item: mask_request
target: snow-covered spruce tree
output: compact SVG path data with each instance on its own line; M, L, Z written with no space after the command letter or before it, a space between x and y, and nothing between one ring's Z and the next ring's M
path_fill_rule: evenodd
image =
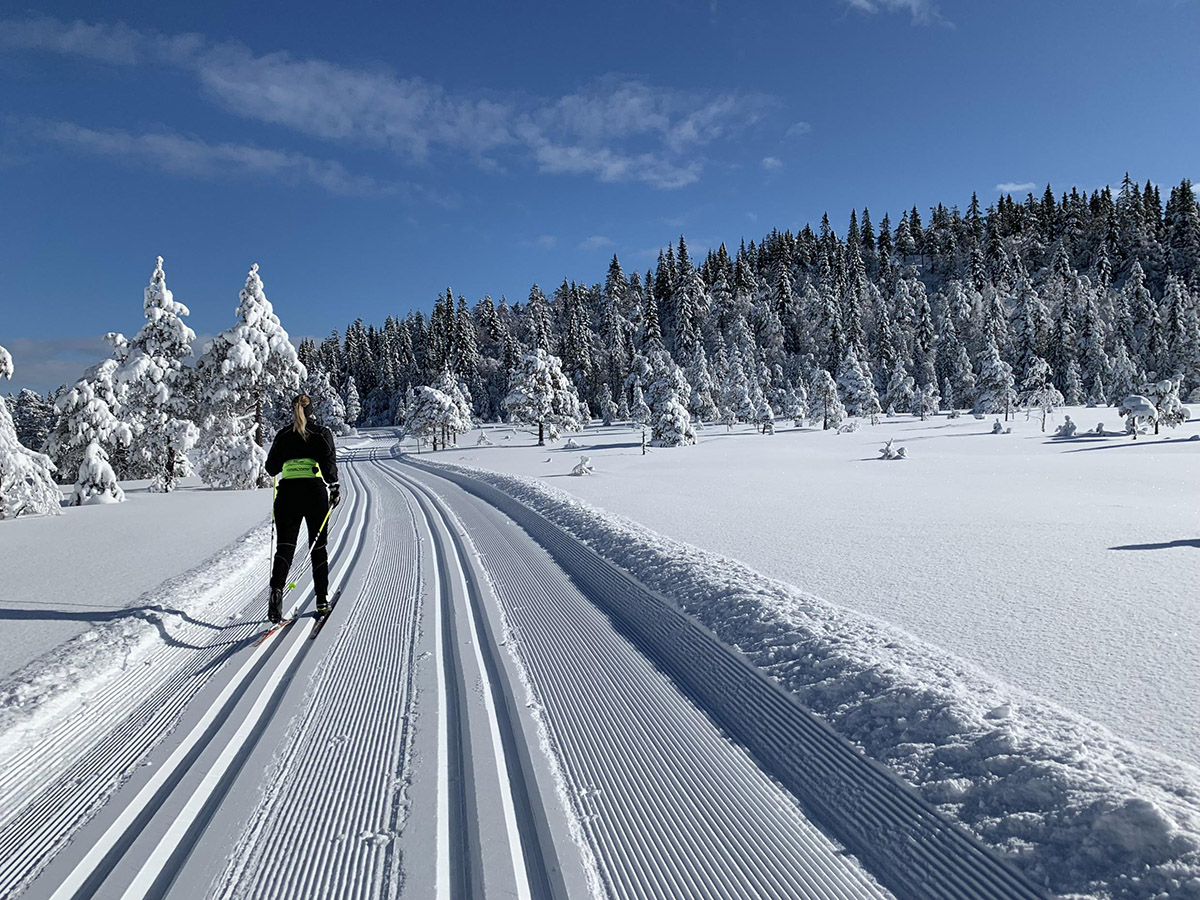
M940 393L933 384L925 384L914 389L912 403L910 411L913 415L917 416L923 421L929 417L937 414L940 410Z
M994 341L989 341L979 357L980 372L976 388L975 412L984 414L995 413L1005 413L1006 419L1016 399L1012 367L1002 359Z
M44 449L56 467L59 481L72 479L83 462L84 451L91 438L91 432L85 437L80 435L81 422L91 417L103 422L100 441L108 441L106 452L122 454L133 438L134 425L123 420L115 375L127 344L123 335L111 332L105 337L114 350L114 357L104 360L89 368L70 390L62 390L55 401L55 420Z
M832 376L827 370L821 369L814 374L810 393L809 416L812 423L821 422L823 430L837 427L843 422L846 412L838 396L837 386Z
M675 364L667 350L656 350L651 353L650 360L654 378L647 391L646 400L651 412L652 441L656 446L671 447L695 442L695 433L685 404L691 395L691 388L679 366Z
M550 426L553 434L559 430L582 430L579 400L574 388L561 370L561 360L540 348L534 352L525 355L513 376L508 396L503 401L512 421L538 426L539 433L538 446L544 445L546 427Z
M316 362L312 368L307 367L307 376L301 389L310 397L312 411L317 421L329 428L336 435L346 435L350 433L350 429L345 420L346 411L342 398L332 383L328 372Z
M611 390L608 383L606 382L601 385L599 400L602 424L606 425L611 425L618 414L618 408L617 404L613 402Z
M877 415L882 409L872 381L863 371L854 347L850 346L847 350L838 373L837 382L840 397L845 407L847 415L865 417Z
M635 424L646 425L650 423L652 416L650 408L646 403L643 390L640 384L635 384L633 390L633 401L629 416L630 421Z
M470 402L459 380L445 367L432 386L449 398L454 406L454 415L445 421L442 436L443 447L457 444L457 436L465 433L472 428L472 411Z
M1155 434L1159 434L1160 425L1166 425L1173 428L1187 420L1189 412L1183 405L1179 394L1180 378L1163 379L1151 384L1146 384L1141 387L1140 393L1152 402L1156 410L1153 420Z
M1131 358L1127 349L1125 342L1118 337L1112 358L1111 377L1109 388L1110 403L1115 404L1120 402L1126 397L1135 393L1142 382L1141 374Z
M803 427L805 419L808 415L808 394L802 379L797 381L788 393L787 406L784 414L793 421L793 425L798 428Z
M14 423L6 403L0 402L0 520L15 518L21 515L56 515L60 513L60 494L53 477L54 466L49 457L23 446L18 440ZM9 379L13 376L12 358L6 348L0 345L0 378Z
M353 375L349 375L346 380L344 394L345 423L352 428L358 423L362 412L361 401L355 380Z
M761 434L774 434L775 428L775 418L770 404L764 400L759 409L756 422Z
M19 391L11 412L18 439L23 446L35 451L40 451L45 445L56 418L53 401L43 397L35 391L25 388Z
M150 491L168 492L174 489L178 478L192 474L187 454L198 440L198 429L189 417L188 376L182 361L191 355L195 333L182 321L189 313L187 307L176 301L166 285L162 257L157 257L156 267L144 292L145 325L128 345L126 354L115 374L115 382L120 385L124 416L136 425L128 456L135 470L151 473Z
M418 446L425 440L431 441L434 452L445 447L444 436L459 424L459 412L454 400L446 394L431 386L423 385L415 389L412 402L405 414L405 428L407 433L418 440Z
M691 386L691 395L687 404L689 412L700 422L714 421L720 416L714 397L716 388L709 370L706 354L702 343L697 343L693 351L691 362L685 372L686 379Z
M903 363L898 362L891 373L886 390L881 402L882 407L889 416L912 409L915 390L914 380L906 371Z
M103 361L90 369L71 390L62 395L56 403L59 419L47 445L52 459L78 459L73 505L80 505L95 496L104 495L119 503L124 498L104 447L127 448L134 436L133 428L114 413L114 409L119 409L114 388L114 375L121 362L115 358Z
M630 421L631 417L630 408L624 391L621 391L619 399L616 405L615 416L617 421Z
M223 488L249 489L271 485L264 468L266 458L263 429L263 408L274 397L285 398L297 391L306 374L290 341L263 290L257 263L251 267L237 308L238 323L209 342L196 367L204 414L198 472L208 485Z

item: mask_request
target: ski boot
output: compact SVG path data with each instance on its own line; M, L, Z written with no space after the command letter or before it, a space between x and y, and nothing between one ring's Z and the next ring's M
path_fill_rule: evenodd
M324 616L328 614L331 608L328 602L327 596L318 596L316 603L316 614L319 616Z
M283 589L279 587L271 587L268 612L268 618L271 623L276 624L280 623L283 617L282 610L282 605Z

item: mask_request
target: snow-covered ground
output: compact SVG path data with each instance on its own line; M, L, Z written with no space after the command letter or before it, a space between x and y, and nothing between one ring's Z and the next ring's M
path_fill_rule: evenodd
M541 448L527 431L491 427L483 431L491 445L479 445L477 432L461 437L458 448L424 456L429 459L535 478L664 535L731 558L829 601L891 623L1020 688L1038 694L1168 755L1200 764L1200 527L1200 419L1133 441L1126 436L1054 438L1022 414L1007 423L1012 434L990 434L993 420L897 417L845 434L787 427L765 437L746 427L707 426L695 447L641 451L640 429L594 427ZM1110 409L1068 409L1082 429L1122 430L1122 420ZM890 438L908 450L908 459L881 461L878 450ZM580 456L590 457L595 475L569 477Z
M1200 550L1200 421L1134 442L1122 435L1055 440L1021 416L1008 434L990 434L991 420L900 417L844 434L786 428L771 436L709 426L696 447L642 451L639 430L597 426L540 449L526 430L492 426L461 438L459 447L413 459L468 469L539 512L701 620L872 756L888 765L1031 876L1070 897L1200 898L1200 718L1200 610L1193 598ZM192 487L164 497L132 489L125 504L66 510L63 517L0 524L0 616L13 636L0 659L0 752L72 710L73 691L90 713L87 678L146 655L154 642L187 650L192 631L217 628L266 581L267 492L211 492ZM387 454L393 441L387 433L345 441L341 449ZM1120 431L1119 419L1109 410L1071 410L1076 421ZM877 450L890 437L909 451L907 459L882 461ZM593 476L570 476L582 456L590 458ZM347 571L374 568L343 553Z
M270 491L210 491L196 479L185 479L173 494L149 493L144 482L125 483L126 503L64 508L62 516L23 518L7 523L0 533L0 614L5 639L0 644L0 701L14 704L17 691L26 703L33 683L50 694L77 684L87 673L88 661L156 631L156 622L204 612L207 591L239 570L260 566L264 584L268 566ZM245 541L240 539L258 525L260 533Z

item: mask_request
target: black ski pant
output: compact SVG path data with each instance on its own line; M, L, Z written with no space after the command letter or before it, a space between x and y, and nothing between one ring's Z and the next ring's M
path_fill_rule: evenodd
M316 595L320 598L328 597L328 560L326 543L329 527L321 528L329 509L328 491L323 480L319 478L295 478L280 480L274 503L274 514L277 536L277 544L270 584L271 588L283 588L286 584L297 544L301 520L307 523L308 542L312 545L312 570Z

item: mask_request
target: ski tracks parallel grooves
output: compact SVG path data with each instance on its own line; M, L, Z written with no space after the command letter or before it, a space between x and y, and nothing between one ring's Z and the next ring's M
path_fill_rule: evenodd
M545 554L530 556L527 543L510 540L511 532L476 515L465 519L507 613L511 633L543 708L543 721L574 790L576 813L596 854L608 895L621 898L718 897L774 898L783 895L811 900L886 896L852 864L837 855L832 843L804 820L794 801L769 780L745 753L725 739L708 718L626 640L614 634L610 621L586 600Z
M614 623L727 731L750 750L763 768L789 789L822 826L850 849L884 885L906 900L1041 900L1047 895L1000 861L965 831L947 822L897 776L867 758L699 623L535 512L495 488L470 477L405 458L405 462L451 482L513 519L563 567L591 600L612 617ZM512 602L536 602L526 597L513 597ZM653 873L653 861L640 860ZM489 557L489 566L503 564ZM635 848L630 861L639 861ZM624 896L642 896L636 890Z
M104 719L86 729L74 728L73 718L64 723L65 737L59 753L80 757L15 816L0 833L0 896L13 896L29 886L84 824L105 804L145 756L175 729L186 707L228 660L250 647L263 625L257 617L265 611L261 573L251 572L239 579L233 593L235 609L240 604L247 621L223 630L232 633L197 650L168 677L148 694L118 679L104 695L98 695L90 706L104 711ZM73 896L86 899L112 870L153 814L158 802L152 802L138 812ZM202 754L220 726L220 714L173 771L166 774L155 796L163 798ZM248 674L248 681L277 663L281 641L274 641L253 652L235 672ZM365 494L347 505L352 518L367 499ZM335 552L349 543L348 530L335 538ZM237 704L235 697L224 707L227 713ZM121 719L120 714L131 705L133 709ZM107 733L100 731L103 721L107 721ZM130 698L144 698L133 704Z
M518 718L518 705L511 686L496 657L497 643L490 620L483 608L482 589L471 561L472 549L461 536L458 523L443 501L424 484L388 466L381 465L379 469L397 484L413 494L425 512L438 550L445 597L450 596L447 578L449 567L448 553L434 527L433 516L440 519L451 542L465 581L467 614L471 620L463 633L474 633L491 695L491 706L499 740L517 834L508 837L518 841L521 862L515 875L524 882L518 889L527 889L532 900L565 900L567 893L540 797L531 759ZM464 677L460 668L447 676L461 683ZM456 633L462 626L455 623L450 630ZM471 896L482 896L482 890L478 888Z
M396 493L379 491L372 485L368 490L380 507L372 521L372 553L359 595L341 600L338 609L350 609L312 682L306 708L293 729L292 741L279 760L267 791L217 887L220 898L370 898L396 895L401 876L396 837L407 813L405 793L412 724L412 661L419 608L419 571L413 555L385 551L414 544L413 513ZM359 466L346 464L349 473ZM335 634L328 626L322 635Z

